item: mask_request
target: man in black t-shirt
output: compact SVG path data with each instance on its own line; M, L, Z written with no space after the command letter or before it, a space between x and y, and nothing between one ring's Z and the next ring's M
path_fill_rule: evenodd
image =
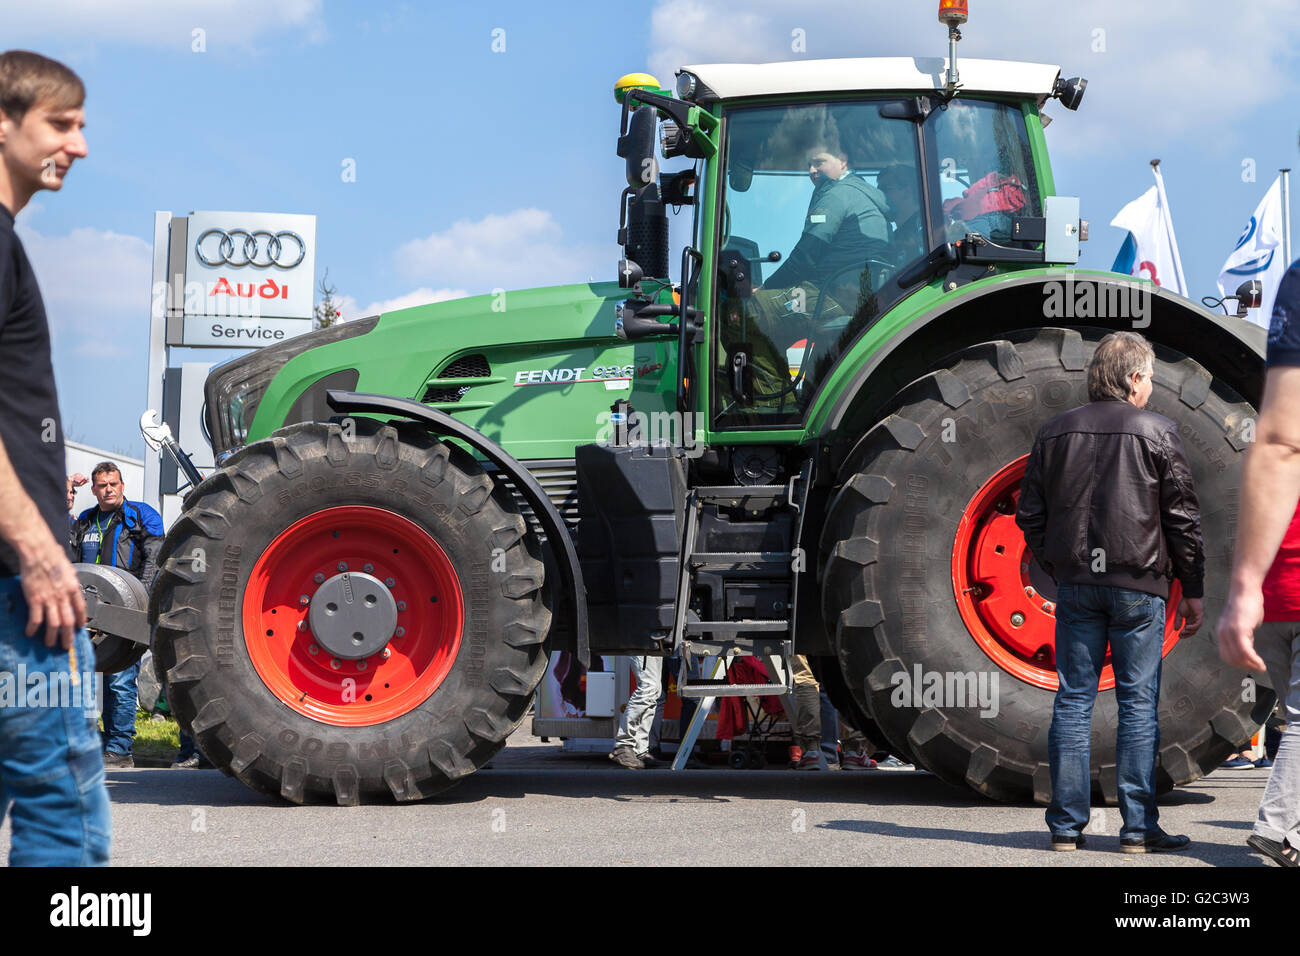
M28 51L0 53L0 503L0 755L0 818L12 803L11 865L105 865L108 859L111 824L96 722L94 651L85 628L85 602L66 551L67 521L64 444L51 361L50 336L41 295L24 249L14 230L14 218L38 189L58 190L74 160L87 155L81 79L63 65Z

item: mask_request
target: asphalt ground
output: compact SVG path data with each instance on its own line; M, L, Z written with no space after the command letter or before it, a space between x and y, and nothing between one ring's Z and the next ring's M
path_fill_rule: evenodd
M933 866L1172 868L1197 867L1273 867L1245 846L1268 770L1220 770L1160 798L1161 826L1192 838L1190 850L1174 854L1120 854L1116 807L1096 808L1085 848L1071 853L1050 852L1041 806L994 804L946 785L924 771L799 772L783 769L621 770L601 755L563 754L557 741L544 743L524 726L492 763L451 790L424 803L343 808L324 805L295 806L252 791L216 771L135 768L107 772L114 827L112 864L121 867L598 865L602 866ZM0 829L0 848L8 846L8 821Z

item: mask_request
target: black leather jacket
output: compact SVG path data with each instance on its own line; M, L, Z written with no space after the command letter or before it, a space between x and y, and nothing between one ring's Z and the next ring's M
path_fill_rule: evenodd
M1022 483L1016 519L1039 565L1059 583L1104 585L1134 589L1168 598L1170 582L1177 575L1186 598L1203 596L1204 554L1197 497L1175 423L1124 401L1093 402L1052 419L1038 432Z

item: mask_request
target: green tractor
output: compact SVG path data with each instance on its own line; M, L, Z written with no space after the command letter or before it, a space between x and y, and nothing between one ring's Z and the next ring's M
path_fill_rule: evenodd
M806 655L846 717L878 742L951 783L1003 801L1050 798L1047 735L1055 690L1053 583L1034 563L1012 516L1034 433L1051 416L1087 401L1085 370L1098 340L1110 330L1136 327L1156 346L1154 410L1178 422L1203 507L1208 620L1224 600L1241 469L1263 383L1264 330L1123 275L1074 269L1082 231L1077 200L1056 196L1043 133L1049 101L1076 109L1085 83L1032 63L956 59L950 58L884 58L684 67L671 92L641 73L619 81L619 155L626 165L617 281L469 297L355 320L274 345L214 369L206 384L207 422L219 469L193 490L166 540L150 608L153 653L173 711L216 766L253 788L295 802L425 798L483 767L525 717L553 649L591 655L759 656L781 686L792 654ZM1170 618L1164 648L1159 781L1164 790L1207 773L1262 724L1273 700L1218 660L1211 629L1183 639ZM1114 800L1116 702L1108 666L1095 712L1093 766L1097 791ZM669 261L669 206L689 225L679 266ZM724 693L683 671L683 694ZM656 154L694 162L662 173Z

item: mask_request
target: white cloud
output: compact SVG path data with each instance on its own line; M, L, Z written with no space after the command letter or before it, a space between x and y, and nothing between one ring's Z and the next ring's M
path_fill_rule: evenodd
M18 216L17 231L38 280L50 328L53 363L66 436L104 448L122 449L137 455L144 449L135 427L146 402L149 321L151 304L152 246L146 239L91 227L78 227L63 235L47 235L33 225L42 209L33 202Z
M339 296L336 300L344 321L370 316L432 303L465 297L468 293L465 289L435 288L422 287L394 298L372 302L364 308L359 307L356 299L349 296Z
M201 29L208 52L225 48L248 48L263 34L298 29L306 42L317 42L325 37L321 0L278 0L274 4L256 0L139 0L43 0L39 3L9 3L4 12L5 47L21 46L23 41L37 39L64 42L83 40L114 40L191 51L196 29Z
M152 275L152 243L138 237L82 226L62 236L43 235L29 223L40 207L28 207L18 219L17 230L39 282L55 345L67 345L82 353L86 348L119 354L143 354L143 346L147 343Z
M1062 123L1048 132L1054 148L1103 152L1119 144L1213 139L1216 119L1227 120L1288 97L1293 80L1283 61L1300 43L1300 23L1291 0L1258 0L1226 7L1212 0L1184 0L1173 14L1167 5L1108 0L1045 7L1037 2L985 0L974 7L958 48L958 58L983 57L1059 64L1065 76L1083 75L1090 83L1079 114L1068 116L1059 103L1046 109ZM751 62L833 57L947 55L946 31L936 18L937 4L835 0L797 7L786 0L752 0L738 16L734 4L701 0L661 0L652 14L649 47L657 51L649 66L661 82L669 83L676 69L690 63ZM806 54L792 51L794 29L805 31Z
M446 230L404 243L396 252L397 267L410 278L443 282L483 293L495 288L516 289L584 281L596 272L608 272L619 253L612 241L608 246L592 243L565 243L562 229L548 211L528 207L503 214L490 214L481 219L456 221Z

